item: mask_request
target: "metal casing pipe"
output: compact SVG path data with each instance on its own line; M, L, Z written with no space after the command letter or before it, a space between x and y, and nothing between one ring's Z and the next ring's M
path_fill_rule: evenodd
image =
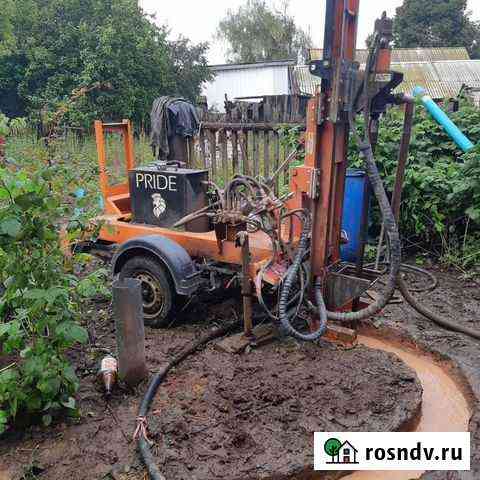
M146 366L145 347L145 335L143 313L143 306L141 290L141 280L130 278L113 281L113 299L116 333L118 364L118 372L119 378L131 387L135 386L148 376L148 371Z

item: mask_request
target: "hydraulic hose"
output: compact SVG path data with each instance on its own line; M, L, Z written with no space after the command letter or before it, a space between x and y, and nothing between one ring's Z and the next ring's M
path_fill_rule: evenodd
M409 290L404 280L399 275L397 282L399 288L404 298L416 311L438 325L449 330L465 334L475 339L480 340L480 331L475 330L461 325L455 322L449 320L431 311L415 299Z
M391 255L390 259L389 272L385 290L376 301L364 309L357 312L337 312L327 311L328 318L342 322L356 322L374 315L385 307L393 295L396 287L397 278L401 267L401 244L397 224L376 165L371 145L369 142L363 142L357 134L353 116L350 116L350 125L353 132L357 139L359 148L364 157L366 171L373 191L379 204L382 217L390 247L390 251Z
M153 399L160 385L171 369L176 366L201 347L215 339L223 336L233 329L239 322L235 322L223 327L219 328L207 334L176 356L161 370L153 376L141 403L137 419L137 431L142 431L141 427L143 426L143 434L138 434L138 445L141 457L145 464L152 480L166 480L155 463L155 460L151 451L150 444L146 436L146 417Z
M376 301L364 309L356 312L327 312L328 318L342 322L356 322L374 315L385 307L393 295L395 290L397 277L400 270L401 260L401 243L396 220L383 185L374 157L372 146L369 136L368 128L365 129L365 135L363 141L356 129L354 108L349 108L348 119L352 134L356 141L361 155L364 159L365 167L371 187L378 202L391 250L391 261L385 290ZM365 104L363 108L363 116L366 127L370 119L371 105L372 100L369 95L369 88L370 74L374 69L380 47L381 38L376 34L373 46L369 53L366 64L363 86L363 95L365 99Z
M416 266L404 263L402 263L401 267L401 271L405 271L410 270L410 271L424 276L428 278L429 282L425 286L419 287L410 287L409 290L411 292L420 293L429 292L435 289L438 285L438 280L436 276L426 270Z
M422 293L429 292L435 289L438 285L438 279L435 275L428 271L422 268L406 263L402 263L400 268L400 272L410 271L416 274L422 275L428 279L428 283L423 286L419 287L409 287L409 292ZM387 261L383 261L378 264L386 267L382 274L386 272L389 264ZM365 268L374 268L375 264L373 263L365 264Z
M320 323L318 329L314 332L307 334L301 333L293 327L290 321L293 317L288 310L289 302L289 295L302 264L303 259L309 247L309 239L311 227L310 216L305 216L305 220L300 239L294 259L287 272L281 290L279 304L279 320L285 332L289 335L303 341L314 341L321 337L326 331L327 317L327 312L322 293L322 284L319 278L315 281L315 294Z

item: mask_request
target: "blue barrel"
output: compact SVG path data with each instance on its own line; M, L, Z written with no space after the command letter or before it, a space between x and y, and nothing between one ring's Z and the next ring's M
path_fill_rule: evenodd
M349 240L347 244L341 246L341 258L343 261L354 262L357 260L362 241L366 240L367 229L369 217L370 191L367 174L362 170L348 169L346 177L342 223L342 229L346 231Z

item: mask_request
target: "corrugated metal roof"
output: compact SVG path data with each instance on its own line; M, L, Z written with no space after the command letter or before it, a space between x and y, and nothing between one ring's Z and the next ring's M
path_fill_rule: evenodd
M277 67L292 66L296 64L296 60L276 60L272 61L265 62L245 63L230 64L210 65L208 68L214 72L234 70L240 70L251 69L264 68Z
M404 81L395 91L398 93L411 93L416 86L420 86L424 87L430 96L436 99L453 98L458 96L463 86L476 88L480 88L480 60L457 60L459 61L412 62L392 63L392 70L404 73ZM293 76L299 90L299 93L312 95L321 82L321 79L310 74L308 66L296 66L293 71Z
M464 47L445 47L443 48L420 48L414 49L400 48L392 50L392 63L411 62L423 62L455 60L469 60L470 58L467 49ZM368 55L368 49L358 49L356 53L356 62L365 63ZM310 49L310 58L313 60L321 60L323 57L323 49Z

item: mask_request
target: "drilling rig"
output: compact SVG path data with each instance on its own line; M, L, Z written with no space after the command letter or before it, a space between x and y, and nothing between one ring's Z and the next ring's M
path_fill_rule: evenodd
M315 341L340 323L350 326L379 312L387 305L397 288L415 309L438 324L479 338L478 332L452 324L420 305L409 292L401 275L401 243L397 226L402 188L413 122L414 97L393 92L403 79L403 74L391 70L391 45L393 37L393 22L384 14L377 20L364 69L355 59L357 29L360 0L327 0L323 58L309 63L310 74L321 78L321 86L308 103L304 142L305 159L302 165L291 168L290 190L283 196L275 194L273 186L275 177L285 164L268 178L237 174L218 185L210 179L208 169L195 169L177 160L157 161L145 166L135 166L133 130L128 119L118 123L95 122L95 126L104 214L98 218L101 228L97 239L79 243L78 248L113 257L113 273L121 278L136 278L141 281L145 324L156 327L169 326L172 318L194 295L239 287L243 305L243 345L256 341L255 312L261 309L262 323L267 318L283 333L304 341ZM349 163L348 146L351 139L359 152L382 217L382 235L386 240L388 257L381 270L364 264L368 201L359 208L363 232L354 264L342 261L340 246L350 241L342 230L346 174ZM390 201L375 163L374 154L381 117L391 106L401 106L405 112L404 129L400 143L395 187ZM127 177L116 182L108 172L105 138L110 132L122 135ZM372 303L362 303L359 298L377 282L385 285ZM464 146L473 147L451 122L447 126ZM447 122L437 106L424 97L435 117ZM289 155L287 163L296 156Z
M364 71L355 60L359 0L327 0L326 5L326 21L323 59L309 63L310 73L321 78L321 86L308 104L304 164L291 169L290 191L282 197L273 191L273 176L269 178L234 175L221 187L210 180L208 170L193 169L178 161L157 161L145 166L135 166L132 124L125 120L119 123L95 122L95 126L104 212L98 219L102 226L97 239L80 245L84 249L113 254L113 272L121 278L132 277L141 280L145 323L152 326L167 326L172 316L187 299L198 293L239 286L243 300L244 338L255 341L253 312L258 304L264 314L285 333L301 340L315 340L327 332L327 319L343 322L352 322L375 314L384 307L393 293L400 265L400 242L395 219L373 158L373 153L378 122L388 105L408 103L411 98L391 93L402 81L402 74L390 71L392 21L384 15L376 21L372 44ZM375 302L367 306L357 300L378 278L379 272L363 265L363 248L359 251L355 265L341 261L340 245L348 241L341 225L346 173L348 165L347 148L351 134L354 138L364 160L371 187L380 206L390 253L389 273L386 288ZM114 132L122 135L128 178L115 183L107 172L106 134ZM355 124L360 113L363 120L365 133L361 136Z

